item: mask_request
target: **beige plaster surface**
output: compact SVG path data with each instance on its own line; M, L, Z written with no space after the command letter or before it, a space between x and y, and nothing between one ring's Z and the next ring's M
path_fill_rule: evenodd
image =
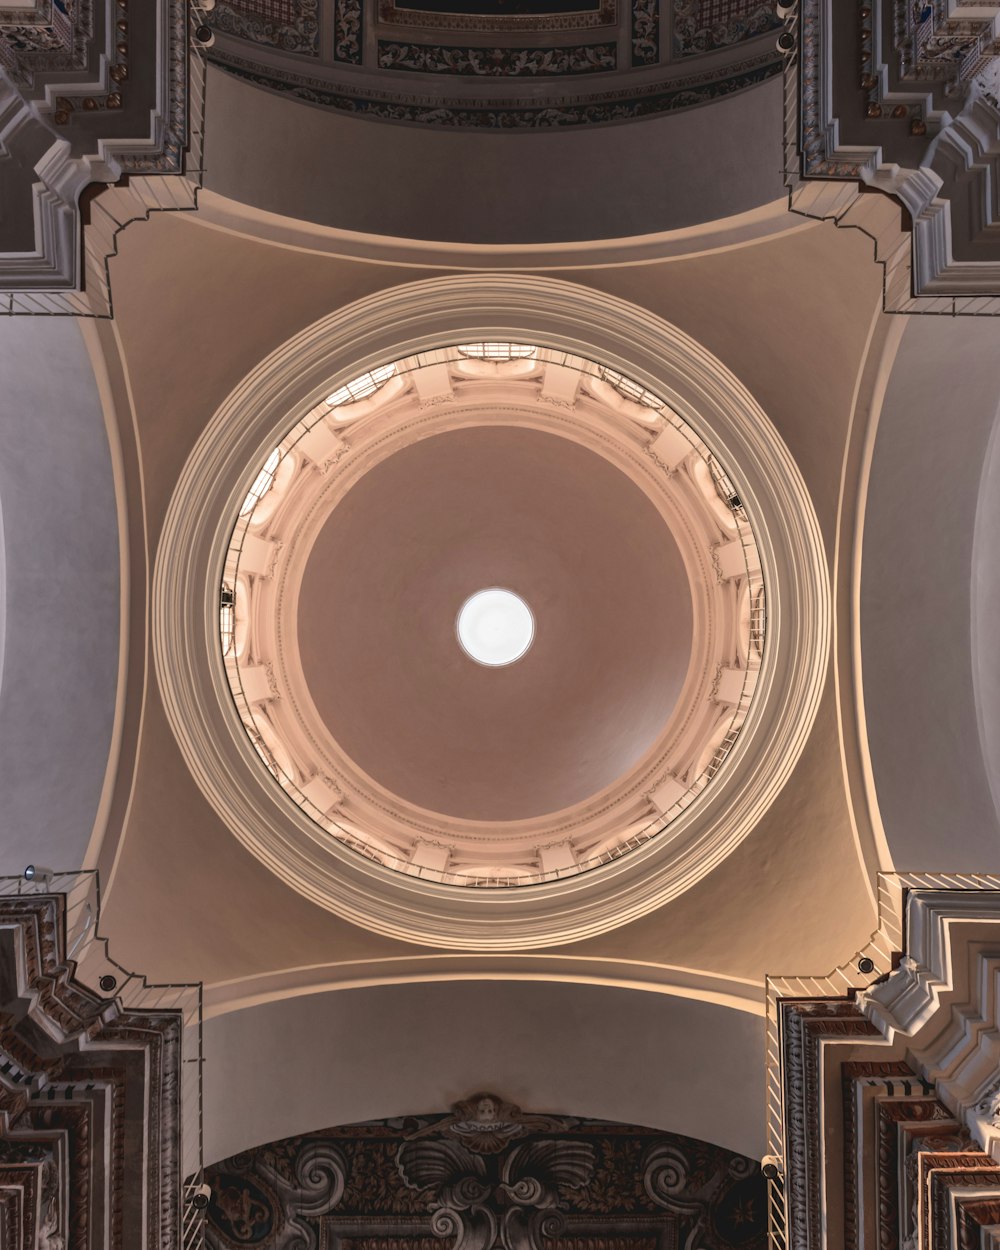
M472 821L518 821L582 803L629 771L656 742L675 708L692 652L692 594L678 545L651 500L622 471L594 452L556 434L494 425L451 431L407 446L364 474L328 516L310 549L292 620L308 690L327 729L353 762L383 787L419 807ZM536 621L532 646L517 663L492 669L473 662L457 643L454 620L469 595L493 585L510 589L526 601Z
M199 226L196 216L176 214L127 230L111 269L118 329L134 403L150 548L154 546L174 481L202 427L223 397L267 352L334 307L414 275L412 270L341 260L272 246ZM575 271L571 278L644 304L703 342L746 383L776 425L799 462L831 547L851 396L880 289L865 239L822 227L713 256L633 267ZM216 818L188 775L159 705L155 679L149 668L132 800L104 913L104 928L120 956L153 978L199 978L209 983L268 970L344 959L414 953L415 948L359 930L298 897L247 854ZM574 949L691 967L759 980L767 973L827 969L851 956L875 926L857 857L844 785L833 695L829 689L807 747L778 802L736 853L691 892L654 914Z

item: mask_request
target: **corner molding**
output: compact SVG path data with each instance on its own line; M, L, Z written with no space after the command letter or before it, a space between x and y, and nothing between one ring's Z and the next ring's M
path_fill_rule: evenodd
M194 208L201 179L205 62L192 31L205 20L199 0L152 0L129 14L135 31L115 46L112 35L123 8L114 0L96 0L93 6L79 6L61 19L58 47L46 33L33 47L32 27L17 27L12 42L0 31L0 171L5 173L0 213L22 237L30 227L34 246L17 251L0 224L0 315L53 314L108 317L112 314L106 262L117 250L117 232L153 211ZM83 210L80 196L92 184L108 184ZM129 63L138 35L138 46L149 45L140 63Z
M825 977L771 978L768 982L768 1147L772 1164L773 1231L793 1250L817 1250L834 1245L887 1247L892 1244L932 1250L948 1245L986 1186L1000 1192L1000 876L961 874L884 874L879 878L880 926L870 942L852 961ZM904 1190L902 1159L909 1157L905 1175L918 1177L922 1217Z
M833 24L847 15L858 23L856 7L833 0L804 0L787 8L784 24L795 42L785 64L785 178L792 212L862 230L873 240L876 259L884 268L884 311L949 315L1000 315L1000 253L995 242L994 191L1000 172L1000 107L977 80L948 81L921 63L905 75L896 66L897 47L882 47L883 22L891 18L900 23L901 0L876 0L861 12L858 54L870 57L868 94L857 88L859 57L843 65L834 52ZM960 23L940 16L935 5L936 37L958 41ZM986 3L972 26L988 28L1000 6ZM926 135L918 163L914 163L912 136ZM900 120L889 120L894 109L902 113Z
M113 961L98 933L99 898L95 873L52 874L46 871L30 884L21 878L0 878L0 953L8 973L0 1008L0 1184L5 1233L13 1235L12 1246L102 1245L111 1250L197 1249L202 1243L202 1220L192 1202L201 1179L201 997L198 985L155 986Z

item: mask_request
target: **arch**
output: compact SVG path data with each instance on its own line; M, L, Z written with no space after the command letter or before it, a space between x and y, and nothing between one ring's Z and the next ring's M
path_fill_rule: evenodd
M997 544L1000 533L1000 409L998 411L985 456L979 493L972 553L972 641L974 672L973 676L983 759L1000 825L1000 649L997 645L997 624L1000 620L1000 555Z
M997 418L996 327L986 319L912 318L903 334L882 403L869 480L862 553L860 619L864 696L874 783L892 862L899 871L994 871L1000 868L1000 826L984 758L979 710L986 686L974 652L996 633L975 628L973 611L986 612L995 572L982 572L996 551L996 529L988 540L984 526L993 506L983 467Z
M210 1163L262 1143L320 1127L443 1109L478 1088L492 1088L524 1107L636 1124L697 1137L758 1158L764 1145L764 1018L757 1012L659 993L603 985L495 980L454 980L347 989L274 1000L219 1014L208 1013L205 1025L205 1160Z
M2 343L4 449L0 461L0 497L3 501L4 559L3 613L4 656L0 711L0 793L3 797L3 836L0 840L0 873L19 873L32 860L65 871L83 866L97 815L111 747L119 667L119 543L113 472L101 398L80 330L72 319L7 318Z

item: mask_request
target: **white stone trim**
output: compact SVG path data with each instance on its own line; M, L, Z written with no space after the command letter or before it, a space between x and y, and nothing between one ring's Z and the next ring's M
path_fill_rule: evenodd
M205 989L205 1019L265 1003L303 995L376 986L483 978L507 981L569 982L631 989L712 1003L760 1017L765 1014L764 983L699 970L651 964L646 961L596 958L563 954L490 954L481 952L471 955L452 953L425 953L381 959L355 960L281 969L208 985Z
M304 896L361 926L405 940L465 950L523 950L580 940L645 915L698 882L748 835L780 791L806 742L825 682L831 633L831 599L823 544L815 512L798 468L776 431L748 391L718 360L678 329L633 305L583 286L537 276L484 274L432 279L382 291L336 312L283 344L237 386L212 418L183 470L165 519L154 575L152 614L153 649L167 716L193 776L222 819L253 855ZM372 366L447 342L497 339L537 342L605 361L654 391L686 418L730 469L754 523L768 594L768 647L752 712L707 802L695 802L672 826L670 839L655 839L619 860L574 878L520 890L470 891L405 877L336 845L268 781L235 713L218 648L218 590L230 524L241 503L249 467L261 460L304 405Z
M905 1046L908 1060L929 1080L935 1082L937 1094L987 1152L1000 1163L1000 879L993 879L977 890L912 891L906 903L907 952L898 969L885 983L875 986L860 998L867 1018L878 1027L889 1045Z
M818 227L816 223L791 214L784 198L740 214L689 227L645 235L590 241L529 244L468 244L393 238L334 228L269 212L205 189L200 192L195 222L204 226L283 247L369 263L388 264L431 269L455 269L512 268L542 271L652 264L742 248Z

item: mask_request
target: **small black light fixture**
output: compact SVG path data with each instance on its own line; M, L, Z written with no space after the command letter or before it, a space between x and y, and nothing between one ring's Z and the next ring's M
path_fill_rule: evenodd
M875 969L874 961L869 957L863 957L858 960L858 969L861 974L866 975L872 973Z
M202 1212L206 1210L209 1206L211 1198L211 1187L206 1183L202 1183L193 1190L188 1199L189 1204L196 1210Z
M778 1180L781 1174L780 1163L778 1159L774 1156L765 1156L762 1162L761 1170L763 1175L767 1180L772 1181Z
M785 54L792 52L796 45L795 35L788 31L784 31L778 36L777 43L778 50Z
M117 980L115 976L111 974L104 974L99 979L99 986L102 992L109 993L115 990L117 985Z
M194 34L194 38L196 42L203 46L211 46L214 42L214 33L211 27L203 23L195 28Z

